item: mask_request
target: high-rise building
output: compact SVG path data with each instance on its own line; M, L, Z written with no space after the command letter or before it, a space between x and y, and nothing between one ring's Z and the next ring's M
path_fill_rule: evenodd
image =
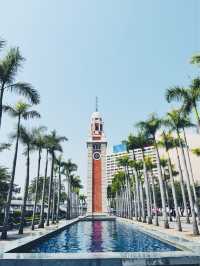
M112 180L114 176L117 172L125 170L122 168L124 167L119 166L118 163L118 159L124 156L127 156L127 154L132 161L133 159L133 152L131 149L128 153L124 148L124 145L115 145L113 148L114 153L107 154L106 163L106 167L107 183L110 184L112 183ZM148 146L144 148L144 155L149 157L152 158L152 162L155 163L156 163L156 155L154 146ZM135 159L137 160L141 160L142 158L142 153L141 149L135 149L134 151ZM156 176L157 176L157 168L154 168L153 171ZM131 170L130 168L130 172L131 174Z
M92 114L90 124L90 129L89 140L87 141L88 157L88 166L87 189L87 210L88 214L92 214L103 213L107 212L107 191L106 168L106 155L107 143L106 138L104 132L104 126L102 118L96 107L96 111Z

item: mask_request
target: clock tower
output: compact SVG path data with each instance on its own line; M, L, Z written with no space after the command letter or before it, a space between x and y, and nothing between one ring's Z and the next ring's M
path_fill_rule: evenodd
M106 168L106 155L107 143L104 132L104 126L102 118L98 110L97 101L96 104L96 111L92 114L90 124L90 130L89 139L87 143L88 157L88 166L87 189L87 210L88 214L99 214L107 212L107 191Z

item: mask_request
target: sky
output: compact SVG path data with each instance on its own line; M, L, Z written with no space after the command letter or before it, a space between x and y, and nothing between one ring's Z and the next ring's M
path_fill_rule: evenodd
M67 136L69 141L64 144L64 155L66 159L71 158L79 167L78 172L85 186L87 177L87 154L86 143L89 131L90 116L95 109L95 96L99 97L99 110L103 116L108 144L108 149L112 150L112 145L120 143L133 129L136 122L146 119L150 113L155 112L162 116L171 108L173 104L167 104L164 97L166 89L174 85L187 86L191 78L197 74L199 70L195 67L189 64L190 56L200 50L200 5L199 0L100 0L20 0L16 1L8 0L0 0L1 15L0 20L0 36L7 41L7 46L0 54L0 60L5 54L9 47L19 46L22 54L26 60L17 77L18 81L31 82L41 95L41 105L33 107L40 112L43 117L38 121L31 121L23 123L28 127L43 125L47 126L49 131L56 129L59 135ZM1 142L8 141L8 134L14 130L15 121L4 114L1 135ZM22 154L23 150L21 145L15 182L23 186L25 178L25 162ZM11 168L13 157L12 149L0 155L1 164ZM31 154L31 179L36 175L37 159L36 154ZM12 104L23 97L21 96L7 94L3 103Z

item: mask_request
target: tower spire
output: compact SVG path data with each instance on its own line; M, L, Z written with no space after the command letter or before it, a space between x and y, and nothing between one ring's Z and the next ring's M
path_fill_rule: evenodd
M98 97L96 96L95 109L96 112L98 112Z

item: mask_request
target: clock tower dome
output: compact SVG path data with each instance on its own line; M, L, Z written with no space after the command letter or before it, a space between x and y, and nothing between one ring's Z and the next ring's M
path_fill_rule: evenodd
M107 191L106 168L106 153L107 143L106 138L104 132L104 126L102 118L98 111L97 102L96 104L96 111L92 114L90 124L90 129L89 140L87 141L88 157L88 166L87 189L87 210L88 214L98 214L107 212Z

